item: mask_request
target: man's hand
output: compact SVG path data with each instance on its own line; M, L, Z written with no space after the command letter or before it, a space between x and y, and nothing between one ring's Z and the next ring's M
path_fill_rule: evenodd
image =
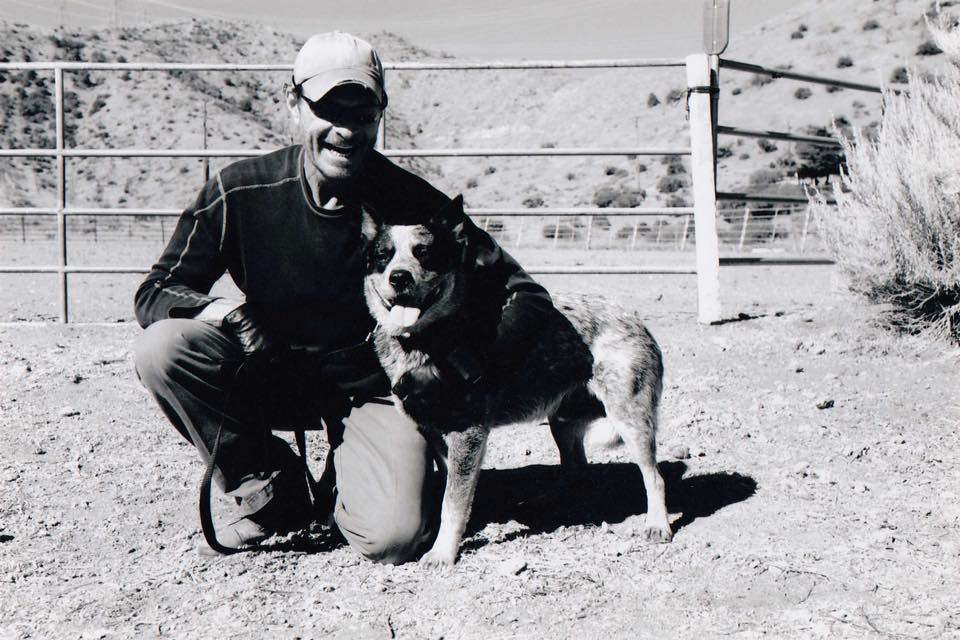
M254 308L248 303L244 303L226 315L223 319L222 325L225 330L233 335L243 351L245 356L249 357L259 354L264 354L274 350L277 345L275 341L263 330L262 325L258 322Z

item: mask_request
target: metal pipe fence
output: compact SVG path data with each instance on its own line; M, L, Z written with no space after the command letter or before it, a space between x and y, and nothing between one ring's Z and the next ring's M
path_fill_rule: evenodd
M742 251L747 240L756 237L793 238L793 252L803 256L813 235L807 210L803 221L777 224L777 219L800 211L807 198L757 193L718 192L716 186L717 135L759 137L834 147L840 145L836 138L747 129L717 124L720 68L878 93L879 87L775 69L698 54L681 59L667 58L615 60L459 62L385 62L385 70L465 70L586 69L682 67L686 70L690 147L570 148L452 148L406 149L383 148L385 128L381 121L380 152L394 158L473 157L689 156L691 162L694 196L694 206L662 207L468 208L467 212L503 242L511 239L502 226L491 225L490 219L511 216L521 220L513 241L518 247L526 218L556 218L551 237L542 238L553 245L579 243L588 248L625 245L632 249L669 247L683 250L692 244L696 250L696 266L532 266L529 271L536 274L690 273L698 277L698 317L702 323L720 321L718 266L744 264L823 264L824 258L770 257L720 257L719 249ZM53 148L0 149L0 157L38 157L55 159L56 190L54 207L0 207L0 221L20 215L20 237L27 242L26 216L53 219L56 228L49 239L56 243L57 263L52 265L1 265L0 273L48 273L58 275L60 321L69 322L68 274L99 273L146 273L142 266L89 266L68 264L68 220L79 217L92 218L94 242L111 236L95 224L98 218L123 216L160 219L162 241L166 234L162 220L180 215L180 209L146 208L73 207L68 205L66 164L69 158L244 158L270 153L263 149L120 149L68 148L65 143L64 71L292 71L292 64L175 63L2 62L0 70L46 70L54 73L55 140ZM633 225L598 229L597 217L633 219ZM718 202L738 201L748 205L738 216L718 207ZM772 209L749 208L750 203L768 203Z
M56 198L54 207L0 207L0 216L51 216L56 219L57 265L0 265L0 273L53 273L58 275L61 322L69 322L68 274L87 273L146 273L148 269L138 266L95 267L68 264L67 219L76 216L147 216L176 217L181 211L171 209L70 207L67 203L66 163L68 158L138 157L147 158L242 158L266 154L272 150L254 149L118 149L66 148L64 134L64 104L63 73L74 71L292 71L291 64L170 63L138 62L112 63L62 62L0 62L0 70L50 70L54 71L56 133L55 148L0 149L0 157L48 157L56 160ZM549 157L690 155L690 148L657 147L613 148L490 148L385 149L382 144L385 127L381 121L381 151L386 157L403 158L451 157ZM682 67L688 64L682 58L563 61L437 62L386 62L384 70L467 70L584 69ZM471 216L560 216L602 214L612 216L627 215L627 211L585 207L551 210L489 209L467 209ZM551 267L530 267L530 273L691 273L688 267ZM665 208L632 209L628 215L684 215L693 212L689 207Z

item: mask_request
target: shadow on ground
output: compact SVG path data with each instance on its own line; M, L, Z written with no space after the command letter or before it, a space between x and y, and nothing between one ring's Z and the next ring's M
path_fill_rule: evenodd
M510 538L554 531L562 526L615 524L646 511L646 499L639 468L632 463L592 464L576 482L567 481L558 465L535 465L510 469L484 470L480 477L474 509L467 535L475 533L489 523L518 522L528 528L511 534ZM683 462L666 462L659 465L667 487L667 506L670 513L682 512L682 516L672 524L675 533L698 518L707 517L726 506L749 499L756 492L757 484L753 478L737 473L714 473L684 478L687 467ZM476 538L465 543L465 548L478 548L488 544L486 540Z

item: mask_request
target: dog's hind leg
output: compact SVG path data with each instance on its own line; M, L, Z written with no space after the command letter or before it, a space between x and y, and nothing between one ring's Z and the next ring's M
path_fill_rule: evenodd
M587 467L587 461L584 448L584 436L592 420L586 420L578 418L567 418L556 414L549 417L549 422L552 434L559 451L561 466L568 474L581 472Z
M449 566L455 563L462 538L468 522L489 432L486 428L480 426L444 434L447 452L446 467L446 484L442 501L440 527L435 541L432 547L419 562L431 567Z
M644 535L648 540L658 542L669 542L672 538L672 532L668 519L665 495L665 483L656 465L655 415L640 417L639 422L628 424L612 416L611 422L631 452L634 461L640 469L647 498L647 511Z

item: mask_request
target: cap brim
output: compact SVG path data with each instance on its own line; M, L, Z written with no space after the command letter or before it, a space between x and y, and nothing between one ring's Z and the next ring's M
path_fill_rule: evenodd
M318 74L308 79L301 84L303 95L311 101L318 101L334 88L345 84L358 84L370 90L381 103L383 99L383 91L378 78L366 68L340 68Z

